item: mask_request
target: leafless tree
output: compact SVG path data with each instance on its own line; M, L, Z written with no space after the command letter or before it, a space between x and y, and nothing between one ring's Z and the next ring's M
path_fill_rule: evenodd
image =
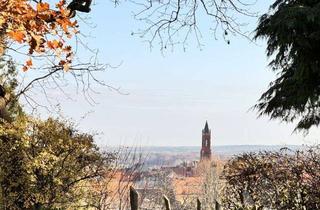
M152 46L154 42L158 42L163 50L181 43L184 48L192 35L195 39L199 47L201 47L201 28L209 27L213 34L214 38L217 38L217 33L221 33L224 40L228 43L230 43L229 35L240 35L249 38L247 33L242 28L247 24L239 20L241 16L250 17L256 17L257 13L251 12L250 6L256 3L256 0L171 0L128 0L138 6L138 12L134 13L134 18L144 23L145 27L135 33L149 42L150 46ZM115 4L119 3L119 0L115 0Z
M223 162L217 159L216 158L215 160L204 162L200 164L199 171L200 175L203 179L201 187L201 194L199 198L200 198L202 204L202 208L205 209L212 209L215 205L217 201L220 201L220 196L223 185L223 181L220 177L223 169Z
M163 170L159 169L152 169L154 170L145 171L142 175L139 183L136 188L139 193L139 198L140 208L144 210L159 210L163 209L164 205L164 201L163 196L166 196L170 201L172 208L176 210L177 202L175 196L172 182L172 178L169 176L168 171Z
M226 181L226 185L224 189L224 199L223 203L227 209L241 208L258 209L319 209L320 205L320 196L319 191L320 181L319 177L320 171L320 154L319 145L314 147L306 148L300 150L294 151L285 148L280 151L271 152L247 153L235 157L228 162L224 170L224 177Z
M139 149L132 147L122 147L112 152L115 156L113 163L109 166L110 168L107 172L103 178L90 183L87 190L88 192L87 201L86 199L87 206L97 210L105 210L110 209L125 210L129 208L129 189L139 177L142 171L144 164L144 160L145 156L143 156Z

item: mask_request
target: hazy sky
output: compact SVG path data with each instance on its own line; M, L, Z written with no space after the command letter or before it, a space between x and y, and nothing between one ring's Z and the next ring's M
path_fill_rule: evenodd
M104 89L101 94L94 96L99 105L91 106L81 100L63 102L63 111L66 116L79 120L86 112L92 111L81 123L81 128L103 132L98 139L99 145L114 145L121 144L177 146L201 145L201 130L207 120L212 131L213 145L248 144L298 144L319 142L319 129L313 129L306 138L301 134L292 134L294 124L282 124L278 121L270 121L266 118L257 118L256 112L249 110L256 102L261 94L267 87L269 82L274 78L274 74L267 68L267 60L265 54L265 43L261 42L254 44L239 36L231 38L231 44L227 45L221 37L217 41L210 33L205 33L202 41L205 45L201 50L191 41L185 53L179 45L174 50L162 55L157 45L151 51L147 44L137 37L131 36L131 32L140 27L139 23L133 20L130 5L125 1L117 9L108 1L95 1L99 4L94 6L90 15L92 22L96 24L95 28L90 29L92 37L87 39L89 45L93 48L99 48L99 61L116 65L123 63L117 69L111 69L103 75L104 79L108 84L122 88L123 92L128 92L130 95L123 95ZM261 11L266 11L271 1L260 0L254 9ZM253 19L249 22L252 29L256 25L257 19Z

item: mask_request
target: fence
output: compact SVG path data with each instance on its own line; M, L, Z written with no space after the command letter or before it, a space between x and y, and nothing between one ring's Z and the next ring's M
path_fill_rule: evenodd
M137 191L131 186L130 189L130 202L131 210L139 210L139 195ZM172 210L171 207L169 198L164 195L163 197L165 210ZM217 200L215 203L215 210L222 210L222 208L219 202ZM201 206L201 202L200 199L197 199L197 204L196 209L198 210L202 210Z

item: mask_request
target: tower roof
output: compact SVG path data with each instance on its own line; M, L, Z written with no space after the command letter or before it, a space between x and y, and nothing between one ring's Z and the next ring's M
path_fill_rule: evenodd
M207 121L206 120L205 129L204 127L204 132L207 132L205 133L209 132L209 129Z

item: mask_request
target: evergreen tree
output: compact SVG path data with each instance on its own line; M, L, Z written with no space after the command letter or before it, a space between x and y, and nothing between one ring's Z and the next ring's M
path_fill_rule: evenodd
M320 0L277 0L270 8L269 12L261 17L256 32L255 39L262 38L267 39L267 55L272 59L269 65L278 75L277 79L271 83L269 88L261 97L256 107L259 111L261 115L269 115L271 119L278 118L286 122L299 121L295 129L307 131L311 127L320 123L320 52Z
M18 102L15 92L18 86L17 73L17 71L14 63L11 59L7 60L2 57L0 57L0 121L6 120L7 121L11 121L18 116L23 114L22 108Z

